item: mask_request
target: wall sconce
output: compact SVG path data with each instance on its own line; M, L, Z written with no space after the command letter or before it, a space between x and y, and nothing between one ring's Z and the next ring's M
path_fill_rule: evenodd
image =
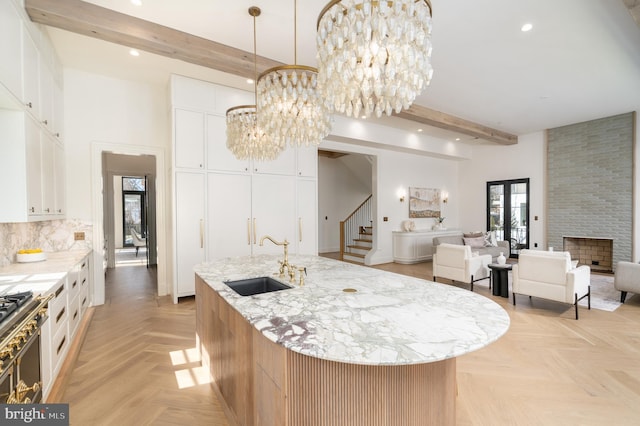
M447 191L442 191L441 195L442 201L445 205L448 201L448 195L449 195Z
M400 196L399 199L401 203L404 202L405 198L404 196Z
M405 199L406 193L404 189L398 189L396 194L399 199L401 203L403 203Z

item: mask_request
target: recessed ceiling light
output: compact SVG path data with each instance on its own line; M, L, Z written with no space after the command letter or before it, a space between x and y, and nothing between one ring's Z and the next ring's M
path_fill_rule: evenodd
M521 27L521 31L523 32L527 32L530 31L533 27L534 26L530 23L526 23Z
M248 79L246 80L247 84L254 84L254 80L252 79Z
M457 141L458 141L462 140L459 138L454 139Z
M131 3L136 6L141 6L142 4L142 0L131 0Z
M422 132L424 130L420 128L416 130L419 132Z
M364 115L360 118L365 119L368 117L365 115Z
M135 49L131 49L129 52L131 56L137 57L141 55L140 54L139 51Z

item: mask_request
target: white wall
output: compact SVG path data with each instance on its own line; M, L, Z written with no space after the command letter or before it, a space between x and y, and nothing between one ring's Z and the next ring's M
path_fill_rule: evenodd
M371 169L370 165L365 171L361 166L355 173L353 169L345 165L345 158L354 157L358 155L348 155L348 156L332 159L320 156L318 159L318 253L335 252L340 250L340 239L339 224L371 194ZM363 182L365 172L368 174L368 182ZM357 162L347 161L349 165L354 166Z
M545 160L546 156L545 139L545 132L538 132L520 136L518 144L509 146L489 145L479 145L473 148L473 159L461 163L460 172L460 223L463 230L486 230L486 182L490 181L523 178L530 178L530 247L534 249L534 244L538 242L538 248L546 248L545 215ZM534 216L538 216L537 222Z
M372 171L374 177L372 190L374 199L374 248L364 261L368 264L376 264L392 262L392 231L400 230L401 222L408 219L408 199L403 203L399 202L398 191L403 189L406 193L409 187L438 188L449 192L449 203L445 206L446 226L450 228L460 227L458 213L459 208L458 171L460 162L420 155L403 153L370 147L326 140L321 144L321 148L372 155L375 159ZM434 219L414 219L417 229L429 229L435 223ZM319 219L324 220L321 209ZM389 221L383 221L386 216Z
M64 136L66 161L67 205L67 217L93 222L94 230L94 249L94 289L92 297L94 305L104 303L104 275L101 268L103 252L102 199L102 170L102 151L130 155L152 155L156 157L158 178L158 202L163 208L162 212L158 211L158 293L163 296L168 290L167 281L168 253L165 246L171 232L164 219L170 215L170 203L165 203L165 185L166 165L171 140L168 96L166 86L117 79L67 68L64 72L65 132Z

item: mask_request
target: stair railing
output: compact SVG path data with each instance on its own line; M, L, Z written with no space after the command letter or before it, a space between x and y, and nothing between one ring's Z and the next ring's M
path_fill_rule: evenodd
M349 245L353 244L354 240L360 236L360 231L362 227L372 223L372 195L369 195L367 199L362 202L345 220L340 222L340 259L343 260L344 253L351 251L346 249Z

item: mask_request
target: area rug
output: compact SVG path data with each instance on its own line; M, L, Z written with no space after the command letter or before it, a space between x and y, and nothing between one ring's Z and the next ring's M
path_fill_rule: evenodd
M614 275L609 275L591 274L591 308L613 312L621 305L620 300L620 291L615 290L613 283ZM586 298L578 302L580 306L587 306L587 300ZM627 298L632 297L629 294Z

